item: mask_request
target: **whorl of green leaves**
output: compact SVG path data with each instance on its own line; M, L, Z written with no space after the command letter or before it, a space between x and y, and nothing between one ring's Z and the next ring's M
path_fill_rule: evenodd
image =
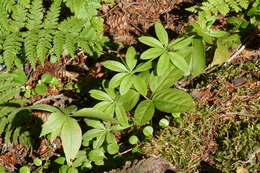
M96 17L96 9L100 7L100 0L82 0L73 4L71 0L54 0L49 8L45 9L43 2L43 0L25 0L21 1L13 0L0 0L0 51L2 55L0 53L0 63L5 63L8 71L9 71L18 55L21 56L25 54L26 60L27 58L35 70L38 60L43 66L44 64L46 54L53 48L56 56L60 57L64 50L66 55L70 54L73 58L76 49L80 48L90 55L99 55L107 39L106 37L103 37L103 27L101 18ZM65 3L75 15L60 21L61 9L62 3Z
M239 12L243 10L243 9L247 9L250 3L250 0L207 0L206 2L202 2L202 4L200 5L196 5L187 9L189 10L187 11L196 12L202 11L209 15L211 14L215 14L215 15L219 13L225 16L228 13L232 11L237 12Z

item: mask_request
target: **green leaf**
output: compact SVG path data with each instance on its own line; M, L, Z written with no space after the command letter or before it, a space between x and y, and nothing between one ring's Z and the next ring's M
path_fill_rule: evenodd
M105 101L113 101L111 97L109 95L102 91L93 89L94 90L90 90L89 92L91 97L92 97L98 100Z
M87 125L96 129L100 129L105 130L105 126L103 125L104 124L99 121L100 120L88 119L86 117L85 121Z
M118 101L123 104L124 107L126 111L129 111L133 109L139 100L140 96L140 94L134 90L132 89L131 89L125 94L120 96Z
M100 135L96 137L96 139L93 143L93 148L96 149L100 147L101 147L105 140L105 137L107 132L105 130L104 132L100 134Z
M152 126L146 126L143 130L143 134L148 137L152 137L153 135L153 131L154 131Z
M157 92L163 89L171 87L183 76L183 72L177 68L175 67L170 67L169 72L162 76L156 76L152 73L151 72L149 83L150 88L153 93Z
M192 97L186 92L184 91L172 88L167 88L169 89L164 89L158 92L157 91L153 97L154 104L157 109L164 112L170 113L181 112L185 112L189 111L194 110L194 106Z
M41 77L42 82L48 83L51 82L51 81L53 77L54 76L49 75L51 74L44 73Z
M44 94L48 91L48 87L43 84L37 84L35 88L35 92L40 95Z
M145 51L141 54L140 58L144 60L157 58L158 57L162 54L165 50L161 48L151 48Z
M30 168L28 166L24 166L19 169L19 173L30 173Z
M20 84L23 84L27 82L28 80L28 79L24 71L22 70L16 70L12 72L12 74L14 77L14 82L16 82Z
M186 61L182 56L175 52L171 52L169 53L171 61L174 65L180 69L186 74L190 73L189 72L189 67Z
M68 117L65 122L62 129L61 133L61 137L62 143L63 148L68 165L71 165L71 160L75 159L76 156L80 148L82 140L82 134L81 129L78 123L75 119Z
M88 130L85 134L84 132L83 139L84 141L88 141L92 140L92 139L97 137L104 133L105 131L102 129L90 129L92 130Z
M146 63L141 63L138 65L137 66L134 71L135 72L143 72L148 70L152 68L152 61L148 60L150 61L144 62Z
M177 50L180 49L184 48L188 46L192 43L192 38L195 36L191 36L187 38L182 37L175 40L171 43L169 44L168 48L171 49Z
M192 48L193 46L191 58L192 69L191 67L192 72L192 76L196 76L202 73L204 70L206 66L206 56L205 51L206 53L205 47L203 43L202 39L198 38L195 38L193 39Z
M128 126L128 118L125 110L123 106L124 105L116 104L116 110L115 108L116 116L117 118L119 123L123 126Z
M78 173L78 172L77 168L71 167L70 167L67 172L68 173Z
M133 80L132 82L132 76L130 75L126 75L128 76L124 77L120 85L119 91L121 95L123 95L127 93L132 86L133 82L132 84Z
M107 143L112 144L117 144L117 141L115 135L109 132L106 134L106 139Z
M97 109L93 108L84 108L79 110L73 114L71 115L75 117L80 117L93 118L100 119L106 121L117 122L117 120L113 119L110 115Z
M163 118L159 121L159 125L164 128L168 127L169 125L169 121L167 119Z
M153 102L150 100L145 100L141 102L140 102L137 107L135 111L134 117L135 119L135 123L136 121L137 125L141 125L140 126L144 125L151 120L154 114L155 108Z
M165 74L169 69L170 60L169 56L170 57L168 53L164 53L160 56L157 66L157 72L158 76L161 76Z
M142 36L137 39L144 44L145 44L152 47L159 48L163 48L163 47L162 43L158 40L152 37L146 36Z
M110 144L107 146L107 150L109 154L113 155L119 152L119 145L117 144Z
M41 137L54 131L62 128L63 125L66 120L67 116L66 116L60 112L55 112L50 115L49 115L48 119L43 125L42 130L40 136Z
M137 61L136 57L136 53L135 48L131 46L131 47L128 48L126 55L126 61L128 68L129 66L130 71L132 71L136 65Z
M168 44L168 35L166 31L161 23L155 23L155 30L156 34L160 41L164 46L167 46Z
M27 109L40 110L44 111L53 112L59 112L61 111L57 108L56 107L45 104L37 104L35 105L34 105L26 107L24 108Z
M37 166L41 166L42 164L42 160L38 158L37 158L33 160L33 163Z
M223 37L228 35L228 33L224 31L216 30L210 30L208 34L209 36L218 38Z
M118 87L125 76L129 74L127 73L119 73L115 75L114 75L110 81L109 84L109 88L114 88Z
M95 162L100 160L104 160L106 157L103 151L101 150L103 149L93 149L95 150L91 150L88 154L88 156L90 160Z
M127 68L121 63L117 61L110 60L106 60L108 61L103 62L103 65L107 68L113 71L120 72L128 72Z
M133 75L133 82L134 86L138 92L144 96L148 95L147 94L147 86L145 81L139 76L135 75L134 77Z
M137 136L133 135L128 139L130 140L128 140L130 144L135 145L139 142L139 140Z

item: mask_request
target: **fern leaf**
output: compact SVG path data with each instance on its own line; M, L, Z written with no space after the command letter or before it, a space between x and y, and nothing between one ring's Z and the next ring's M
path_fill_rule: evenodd
M6 129L4 140L4 143L7 143L5 144L9 143L11 137L12 131L12 125L13 124L9 123Z
M21 28L23 28L25 25L26 18L27 12L27 10L23 7L20 5L18 4L13 7L12 18L11 22L12 32L19 32Z
M37 56L36 48L39 37L38 32L39 34L39 30L33 30L31 31L27 31L24 35L24 45L26 58L28 59L31 64L34 70L36 68Z
M28 11L30 12L27 16L27 23L26 27L30 30L40 29L41 27L42 19L43 15L42 8L42 0L33 0L31 9Z
M60 12L60 1L55 1L51 6L47 13L46 18L46 19L43 24L45 29L48 30L55 30L57 28Z
M4 117L0 119L0 134L1 136L5 128L8 123L8 119L5 117Z
M52 46L51 44L52 38L51 34L47 31L43 30L40 30L39 34L39 38L40 38L36 47L37 53L37 58L38 56L42 65L43 67L44 65L45 57L48 51Z
M19 53L20 48L22 44L21 43L22 39L19 37L18 33L11 33L6 39L3 45L4 52L3 55L4 61L8 71L10 70L15 59L17 54Z
M16 146L18 143L18 139L21 131L21 127L17 127L14 131L12 137L13 137L13 141Z
M66 36L65 43L64 47L67 52L65 53L71 55L71 57L74 57L74 53L76 49L76 47L74 45L75 41L76 43L75 36L72 36L74 35L68 33ZM77 36L76 37L77 39Z
M62 31L58 31L55 33L54 40L54 49L57 57L60 57L62 55L63 47L63 46L65 42L65 35Z
M9 33L10 32L9 28L10 28L8 16L8 14L1 5L0 7L0 33L4 34L5 32Z
M1 94L0 99L0 104L1 104L7 101L16 95L20 92L20 88L14 88L16 89L11 89L6 91L6 92Z
M90 19L94 16L97 15L97 9L101 7L100 0L90 0L92 1L86 0L78 0L76 4L74 0L64 0L66 4L66 6L70 8L70 10L74 13L76 17L84 19Z
M236 0L236 1L242 8L247 9L249 5L249 0Z
M22 7L24 8L28 8L29 10L30 6L30 1L32 0L18 0L17 3L18 4Z
M15 4L16 2L15 1L17 0L1 0L0 2L0 6L3 7L4 10L9 13L11 12L12 8Z

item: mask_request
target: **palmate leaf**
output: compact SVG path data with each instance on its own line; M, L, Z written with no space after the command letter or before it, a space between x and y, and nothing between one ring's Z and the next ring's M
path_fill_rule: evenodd
M164 48L161 42L158 40L152 37L146 36L142 36L137 39L141 42L142 42L142 43L155 48L162 48L162 49Z
M187 93L181 90L176 89L172 88L167 88L169 89L164 89L158 92L156 92L152 99L156 108L161 111L169 113L179 113L183 112L190 111L194 110L194 106L192 97Z
M108 114L97 109L93 108L84 108L82 109L81 109L71 115L71 116L78 117L82 117L91 118L100 119L106 121L116 122L118 121L113 118Z
M91 97L92 97L98 100L111 101L113 101L113 99L106 93L102 91L98 90L90 90L89 92Z
M133 84L133 76L129 74L130 75L128 75L125 77L123 79L120 85L119 91L121 95L123 95L127 93L132 86Z
M185 57L183 57L176 52L169 52L170 59L172 63L186 74L190 73L189 72L189 67L185 59L183 58Z
M110 81L109 83L109 87L111 88L115 88L119 86L124 77L128 75L128 73L119 73L115 75L114 75Z
M167 46L168 44L168 34L161 23L155 23L155 30L156 34L160 41L164 46Z
M128 118L125 110L123 106L124 105L118 104L117 104L115 109L116 115L117 118L119 123L124 127L124 126L128 126Z
M80 148L82 141L82 134L81 129L78 123L75 119L68 117L66 117L66 119L63 125L61 133L61 137L63 149L65 154L67 163L70 165L72 164L71 160L75 159L76 156Z
M134 75L132 79L133 79L133 84L135 88L138 92L144 96L148 95L147 94L147 87L146 83L143 78L139 77L141 76Z
M117 61L110 60L106 60L108 61L103 62L103 65L107 68L113 71L120 72L128 72L127 68L121 63Z
M135 123L136 121L137 125L141 125L140 126L144 125L151 120L154 114L155 108L153 102L154 101L149 100L145 100L141 102L140 102L137 107L135 111L134 117L135 119Z
M136 52L134 47L129 47L126 54L126 61L128 68L129 66L130 71L132 71L136 65L137 61L136 57L134 56L136 56Z
M170 56L169 54L165 52L165 53L162 54L159 58L159 60L157 66L157 72L158 76L161 76L165 74L169 69L170 60Z
M165 50L161 48L151 48L145 51L141 54L140 58L144 60L157 58L158 57L162 54L163 54L163 53Z
M59 112L54 112L56 113L53 113L49 116L47 121L43 124L42 130L40 136L40 137L50 133L56 130L61 130L62 128L62 127L67 119L67 115L66 117L63 113Z
M123 104L123 106L126 111L129 111L133 109L139 100L140 96L140 94L134 90L132 89L130 89L126 94L122 95L121 94L118 101Z

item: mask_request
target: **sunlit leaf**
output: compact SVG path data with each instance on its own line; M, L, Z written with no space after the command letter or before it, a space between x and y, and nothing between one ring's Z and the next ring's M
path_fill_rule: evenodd
M78 123L75 119L71 118L68 117L65 122L62 129L61 134L62 145L64 150L65 155L67 162L70 166L71 163L71 160L75 159L81 145L82 139L82 134L81 129Z

